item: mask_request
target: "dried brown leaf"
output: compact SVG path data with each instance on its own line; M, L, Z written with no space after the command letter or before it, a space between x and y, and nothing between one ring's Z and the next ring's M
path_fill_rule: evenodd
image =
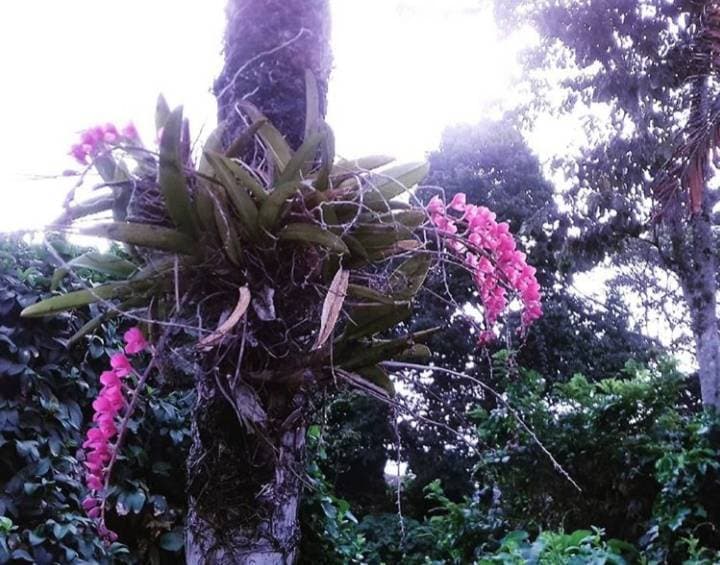
M321 323L320 330L312 350L318 349L324 345L331 336L337 323L347 292L349 280L349 271L339 268L330 285L328 293L324 301L321 317Z
M247 286L244 286L239 289L239 299L234 309L225 321L218 325L215 331L201 339L198 343L198 348L203 349L210 349L219 344L229 331L233 329L242 318L246 312L250 302L251 295Z

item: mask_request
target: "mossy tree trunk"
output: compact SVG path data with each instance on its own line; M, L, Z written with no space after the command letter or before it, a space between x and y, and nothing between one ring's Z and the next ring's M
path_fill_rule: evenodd
M292 148L297 148L302 142L305 112L305 69L312 71L319 84L322 114L326 112L326 95L332 60L330 46L330 17L328 0L230 0L227 7L228 23L225 36L225 65L213 88L218 101L218 118L228 125L228 140L232 140L245 127L235 105L240 101L247 100L255 104L285 136Z
M306 389L312 382L311 371L293 371L305 375L291 384L253 383L245 379L237 390L219 390L219 383L227 381L227 374L235 372L235 366L217 367L208 362L197 380L197 400L192 423L193 443L188 463L188 511L186 553L188 563L237 564L291 564L297 560L300 533L297 516L304 471ZM225 42L225 65L215 84L219 121L226 123L226 143L236 138L245 127L236 105L240 100L249 100L262 110L286 137L292 147L297 149L303 138L305 109L305 69L311 70L318 81L321 98L321 112L325 114L327 85L331 67L329 6L327 0L228 0ZM246 404L258 401L265 416L262 422L241 422L238 413L253 413Z

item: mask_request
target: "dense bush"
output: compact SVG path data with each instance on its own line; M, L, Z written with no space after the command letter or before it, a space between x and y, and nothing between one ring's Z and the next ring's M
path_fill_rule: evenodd
M193 398L182 392L160 398L157 386L148 390L148 400L132 423L124 456L118 465L112 501L112 522L121 534L118 544L104 545L80 504L86 493L82 480L82 456L79 449L90 418L90 405L97 391L99 373L106 368L108 354L117 350L119 342L113 323L81 346L67 348L68 340L88 318L82 315L31 319L19 318L19 310L45 296L49 290L54 261L44 247L31 246L13 237L0 241L0 485L0 563L10 562L62 563L67 562L90 563L118 561L157 563L176 560L183 541L177 530L184 518L184 454L188 438L188 414ZM78 251L71 247L59 246L67 258Z
M9 560L42 563L97 560L107 555L80 505L84 493L77 454L81 442L86 410L93 396L104 352L102 346L71 352L66 349L65 342L75 330L78 322L70 317L30 320L18 317L22 308L38 300L48 287L51 268L43 252L17 241L7 240L0 249L0 404L0 477L3 487L0 509L3 519L0 535L0 563ZM112 548L111 553L122 548L118 545Z
M719 561L720 485L720 419L698 410L686 387L686 379L669 363L662 363L650 370L629 362L623 375L591 383L580 374L552 387L534 371L508 370L506 353L496 356L496 374L516 415L504 404L473 410L479 448L475 480L480 487L473 496L458 503L448 498L437 480L426 487L429 516L400 516L396 513L370 514L355 519L346 501L336 498L322 474L316 476L319 493L308 529L316 554L324 556L323 563L602 563L663 562L714 563ZM575 490L518 422L517 415L528 424L583 492ZM324 458L323 435L317 434L318 457Z

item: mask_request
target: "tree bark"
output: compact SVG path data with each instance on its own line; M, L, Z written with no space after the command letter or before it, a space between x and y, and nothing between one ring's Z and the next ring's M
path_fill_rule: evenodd
M683 292L691 317L691 324L695 342L702 403L707 408L720 409L720 337L717 314L717 260L711 220L711 215L717 200L715 190L709 187L707 181L710 175L709 164L705 162L700 170L689 173L696 176L694 183L702 183L700 211L690 216L684 240L681 234L677 217L672 222L671 233L674 261L677 266ZM689 123L696 122L709 115L708 78L700 74L692 83L693 98Z
M197 398L192 427L193 441L188 461L188 513L186 533L186 559L189 564L244 564L269 565L292 564L297 560L300 536L298 513L302 484L306 427L304 416L306 404L303 384L295 385L266 383L255 387L244 381L241 388L230 390L228 375L236 372L234 367L216 368L209 360L196 382ZM225 142L227 146L246 128L236 104L246 99L253 102L286 137L291 147L296 148L302 143L305 124L305 70L312 70L318 83L322 116L326 110L326 94L331 65L329 8L327 0L228 0L225 42L225 65L214 86L218 104L218 119L225 124ZM248 398L257 403L264 415L263 421L253 421L247 412Z
M186 561L190 564L232 564L283 565L294 563L297 559L300 533L297 515L304 472L305 423L301 417L306 404L302 391L271 390L263 403L269 408L267 421L258 425L242 425L227 399L219 391L216 377L219 371L212 369L197 384L198 395L192 429L193 443L188 462L188 515L186 529ZM245 395L235 394L232 398L237 405L247 401Z
M224 49L225 65L215 84L214 90L218 101L218 118L228 126L226 143L232 141L245 127L235 106L239 101L248 100L256 105L285 136L292 148L298 148L303 139L305 110L305 70L311 70L318 82L322 116L326 111L326 95L332 60L330 46L330 14L327 0L229 0L227 7L227 24Z
M702 211L689 219L689 241L684 251L690 255L690 261L686 261L679 273L684 294L690 313L693 334L696 346L696 357L703 406L720 409L720 334L718 330L718 323L716 303L717 297L717 281L716 277L717 263L709 209L709 199L706 191Z

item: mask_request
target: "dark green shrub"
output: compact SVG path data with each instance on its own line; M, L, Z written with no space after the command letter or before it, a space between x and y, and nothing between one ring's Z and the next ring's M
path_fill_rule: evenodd
M160 394L169 376L164 374L161 382L153 382L131 426L109 500L111 524L122 534L118 543L108 546L103 543L79 504L86 494L83 479L81 444L91 415L90 405L97 391L98 376L107 366L109 353L117 351L120 341L113 323L104 324L102 332L76 347L66 348L67 340L90 317L84 314L32 319L20 318L19 311L47 295L53 270L53 257L42 247L29 245L16 238L0 240L0 486L0 562L87 563L118 561L159 563L176 561L184 539L178 533L184 520L185 490L185 459L189 436L189 411L194 399L182 386L183 377L172 372L173 394ZM66 258L78 250L62 246Z

